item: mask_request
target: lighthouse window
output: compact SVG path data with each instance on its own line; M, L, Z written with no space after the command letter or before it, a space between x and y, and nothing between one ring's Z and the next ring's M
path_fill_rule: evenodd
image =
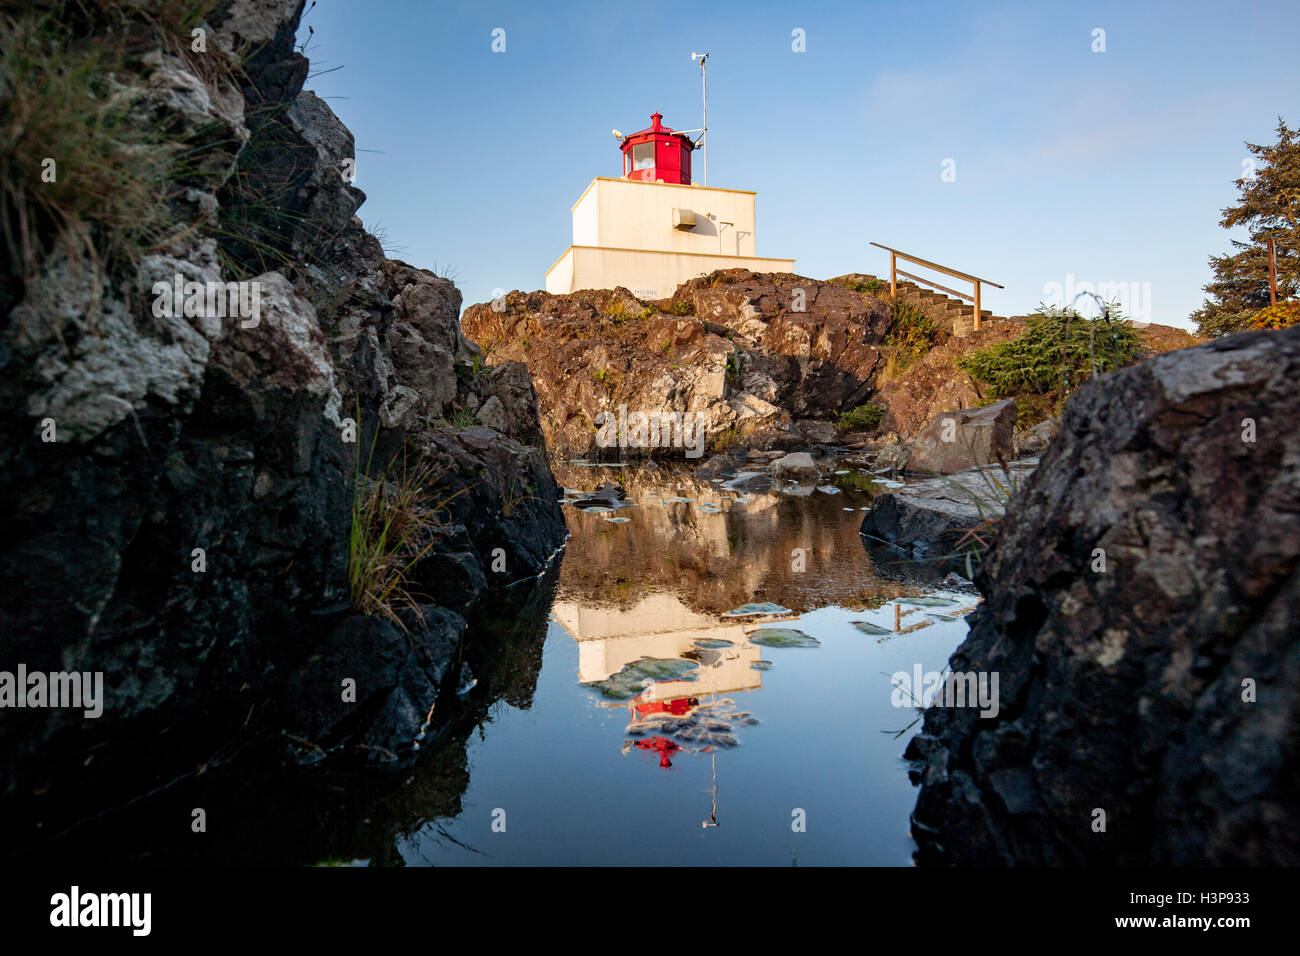
M634 170L650 169L654 167L654 143L647 143L637 144L632 147L632 165Z

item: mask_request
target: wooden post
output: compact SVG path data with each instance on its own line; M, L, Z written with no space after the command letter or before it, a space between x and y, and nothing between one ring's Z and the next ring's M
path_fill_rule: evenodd
M897 632L901 629L901 609L899 605L895 603L894 608L894 631Z
M896 298L897 294L896 263L896 254L891 251L890 256L890 278L891 298Z
M1270 298L1270 306L1276 305L1276 286L1275 263L1274 240L1271 236L1268 240L1269 270Z
M973 331L978 332L981 327L981 308L980 283L977 279L974 283L974 290L973 294L974 304L974 312Z

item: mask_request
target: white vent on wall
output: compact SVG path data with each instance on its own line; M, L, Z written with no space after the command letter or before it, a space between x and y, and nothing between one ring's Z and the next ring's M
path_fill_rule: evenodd
M694 228L696 222L694 212L688 209L673 208L672 213L672 228L680 230L689 230Z

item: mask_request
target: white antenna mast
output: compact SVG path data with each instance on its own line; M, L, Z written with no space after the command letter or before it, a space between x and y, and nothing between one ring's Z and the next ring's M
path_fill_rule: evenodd
M703 107L703 118L701 134L696 144L701 144L701 177L703 186L707 186L707 89L706 60L710 53L698 54L692 52L691 56L693 61L698 60L701 68Z

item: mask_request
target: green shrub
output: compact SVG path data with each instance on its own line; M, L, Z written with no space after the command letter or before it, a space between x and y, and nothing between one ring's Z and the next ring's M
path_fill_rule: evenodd
M840 415L836 423L837 428L842 432L859 431L875 431L879 426L884 414L885 410L882 406L868 403L857 407Z
M1132 363L1141 344L1140 333L1123 321L1114 306L1107 306L1099 319L1086 319L1071 309L1043 309L1041 314L1029 317L1027 330L1015 339L985 347L957 361L958 367L975 379L988 385L995 397L1024 393L1046 394L1057 388L1067 393L1093 372L1108 372Z
M940 337L940 329L928 315L916 308L900 301L894 304L890 327L884 339L884 344L895 349L897 354L897 370L903 371L924 355L937 343Z

